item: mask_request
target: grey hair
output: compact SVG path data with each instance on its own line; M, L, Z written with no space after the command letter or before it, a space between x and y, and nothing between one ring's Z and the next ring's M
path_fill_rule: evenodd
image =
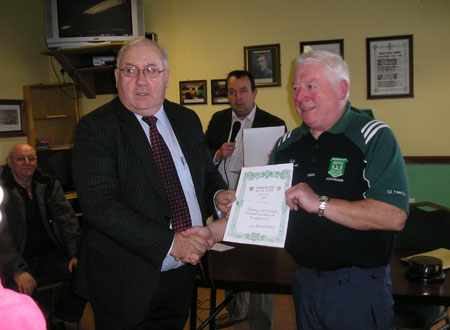
M350 78L349 71L347 63L343 60L341 56L327 51L321 51L317 50L303 53L296 60L296 68L300 65L311 62L318 62L323 63L327 74L329 79L333 84L337 84L339 81L343 80L347 82L348 86L350 86ZM346 99L347 101L349 97L350 89L348 88Z
M123 55L128 49L132 47L143 46L151 46L155 47L160 51L163 56L164 60L164 69L167 69L168 65L168 55L167 53L162 46L155 42L149 39L145 38L141 38L130 41L126 44L119 50L116 61L116 68L120 70L120 65L121 59Z

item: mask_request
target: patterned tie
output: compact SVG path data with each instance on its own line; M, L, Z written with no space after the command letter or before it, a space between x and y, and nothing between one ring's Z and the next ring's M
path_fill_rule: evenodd
M171 154L164 140L158 131L156 126L157 118L153 116L144 116L143 119L150 127L150 137L151 145L158 171L163 183L166 194L168 198L171 211L172 227L175 231L182 231L192 227L191 219L188 206L186 200Z

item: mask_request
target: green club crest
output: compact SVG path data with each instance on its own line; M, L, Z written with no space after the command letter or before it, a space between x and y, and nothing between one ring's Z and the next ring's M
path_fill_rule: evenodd
M342 176L344 173L346 165L349 159L343 158L334 157L330 159L330 164L329 168L328 173L331 177L336 178Z

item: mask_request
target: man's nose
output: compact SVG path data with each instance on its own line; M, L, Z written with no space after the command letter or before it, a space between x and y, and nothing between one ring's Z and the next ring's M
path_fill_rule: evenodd
M146 76L145 75L143 70L141 70L138 72L138 76L136 78L136 82L139 84L147 84L148 82L148 80Z
M294 91L293 98L295 102L297 102L304 101L307 97L307 93L305 93L305 88L303 88L299 87L298 89Z

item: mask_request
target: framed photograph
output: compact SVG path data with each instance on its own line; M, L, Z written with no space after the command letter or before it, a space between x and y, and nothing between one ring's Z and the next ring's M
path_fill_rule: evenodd
M202 104L207 104L207 84L206 80L194 80L190 81L179 81L180 97L180 104L184 105L189 104L189 105Z
M268 87L279 86L281 85L280 68L280 44L270 44L272 45L248 46L244 46L244 54L245 70L249 71L254 75L256 87Z
M405 98L414 97L413 80L413 35L405 35L403 36L397 36L370 38L366 38L367 83L367 99L394 98Z
M26 135L24 129L25 125L24 110L24 105L23 100L0 100L0 137L9 137L24 136Z
M344 40L342 39L336 39L334 40L314 41L310 41L300 42L300 54L311 51L312 50L319 50L328 51L335 54L340 55L343 59L344 57Z
M211 96L212 104L229 104L229 101L227 95L226 83L226 79L213 79L215 80L211 80Z

